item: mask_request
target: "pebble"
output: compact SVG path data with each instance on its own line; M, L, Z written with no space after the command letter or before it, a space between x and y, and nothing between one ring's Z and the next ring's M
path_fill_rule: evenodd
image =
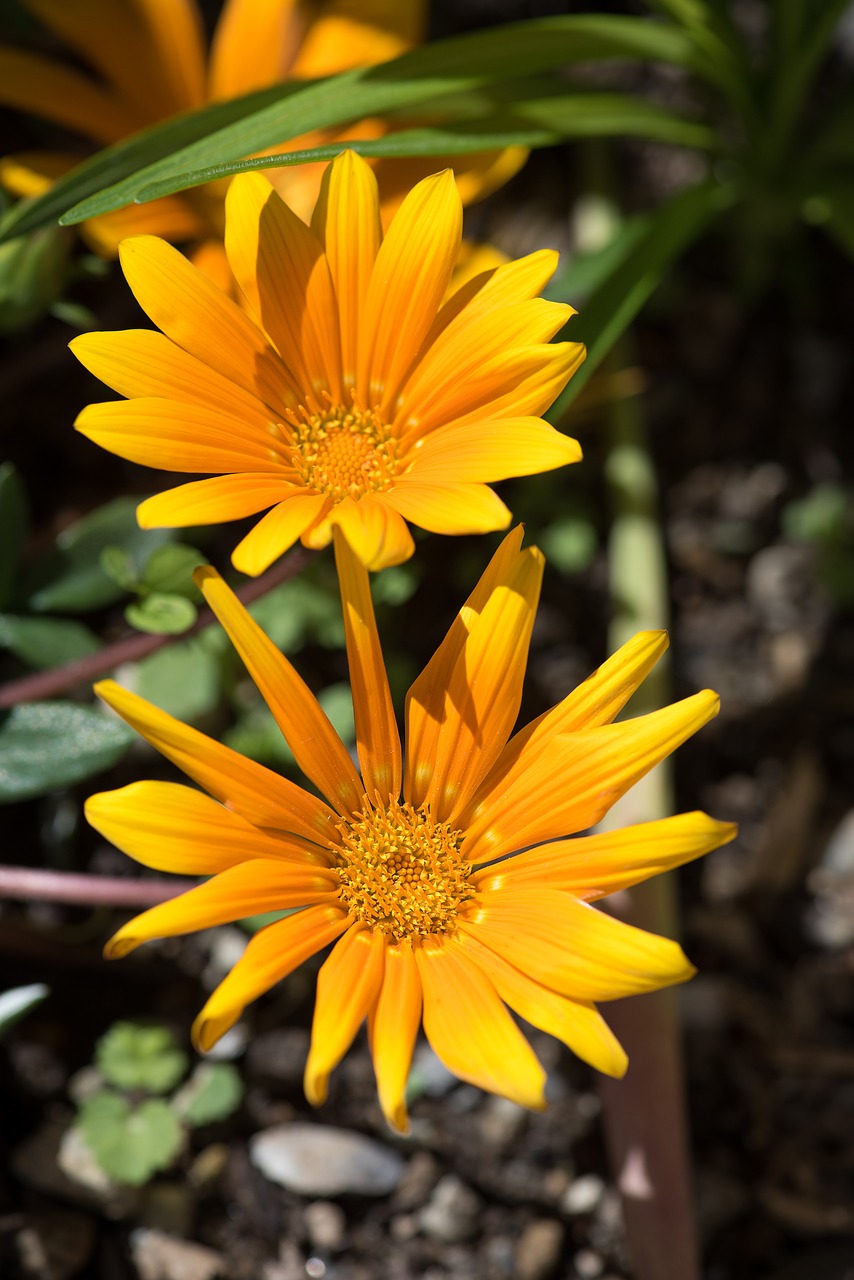
M303 1216L307 1236L313 1248L323 1251L332 1252L340 1251L344 1246L346 1238L346 1217L340 1206L328 1201L316 1201L306 1206Z
M849 810L834 830L815 869L809 875L808 886L815 896L806 916L805 925L811 941L828 950L842 950L854 942L854 810Z
M560 1207L564 1213L573 1216L593 1213L601 1201L604 1191L604 1181L595 1174L587 1174L574 1179L563 1194Z
M432 1239L449 1244L460 1243L469 1239L475 1234L481 1206L480 1197L468 1186L452 1173L441 1178L434 1190L428 1203L418 1215L420 1227L423 1233Z
M599 1280L604 1270L604 1262L600 1255L593 1250L584 1248L576 1253L573 1261L576 1272L580 1280Z
M196 1243L178 1239L156 1229L140 1228L131 1233L130 1250L140 1280L211 1280L225 1275L225 1261L217 1252Z
M516 1269L518 1280L544 1280L553 1275L560 1258L564 1236L564 1229L560 1223L552 1219L536 1219L525 1227L519 1239L516 1249Z
M403 1176L404 1162L399 1155L377 1142L354 1132L326 1126L294 1123L274 1126L255 1135L249 1143L250 1161L267 1179L303 1196L327 1198L349 1193L367 1196L384 1196L395 1190Z
M499 1150L508 1146L517 1138L529 1115L525 1108L507 1099L499 1097L489 1097L477 1118L478 1129L483 1142L492 1148Z
M77 1211L53 1207L28 1213L21 1228L15 1233L15 1246L23 1275L37 1277L47 1277L51 1280L69 1280L80 1275L89 1261L95 1245L96 1232L94 1219Z

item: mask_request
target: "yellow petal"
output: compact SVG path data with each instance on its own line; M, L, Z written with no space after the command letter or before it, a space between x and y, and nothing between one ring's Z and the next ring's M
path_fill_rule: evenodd
M99 87L89 78L52 60L24 50L0 47L0 104L55 122L105 145L113 142L135 131L139 123L134 113L119 102L115 94Z
M355 719L357 748L365 791L371 799L377 792L384 804L389 797L398 798L401 785L401 745L377 628L366 569L339 531L335 537L335 557L341 595Z
M506 528L512 518L509 510L493 491L484 485L472 483L423 483L416 473L397 480L393 488L383 495L385 502L408 521L431 532L457 535L490 532Z
M213 567L203 566L195 572L194 579L237 650L275 718L301 769L341 813L348 814L362 809L364 791L348 752L312 693L293 667L262 630Z
M84 222L80 225L83 237L101 256L112 258L119 256L121 243L127 238L143 235L159 236L168 241L194 240L209 232L208 224L201 215L201 209L192 205L189 199L181 195L166 197L140 205L129 205Z
M405 475L407 479L429 484L452 478L456 482L495 482L512 477L536 474L579 461L582 451L577 441L562 434L540 419L527 417L515 419L447 426L434 431L413 450Z
M121 332L90 333L76 337L69 344L71 351L86 368L109 387L126 397L158 397L199 405L243 420L261 432L268 433L272 424L269 410L262 402L229 379L183 350L162 334L151 330L130 330Z
M312 546L325 545L330 539L332 526L338 526L352 549L369 570L376 571L399 564L410 558L414 551L414 543L404 521L390 500L390 494L384 493L380 495L364 494L357 501L346 497L331 510L329 517L329 533L325 535L325 542L310 540Z
M453 940L436 938L416 948L415 955L423 991L423 1012L424 1028L430 1044L444 1065L461 1079L533 1109L544 1109L545 1074L528 1043L507 1011L490 981Z
M139 304L157 326L180 347L269 406L277 421L286 406L294 406L301 400L298 390L289 383L282 363L264 336L241 308L197 270L176 250L157 237L139 236L126 241L121 245L120 258L125 277Z
M270 835L258 830L237 813L201 792L179 784L155 781L140 781L120 789L91 796L85 803L85 814L88 821L103 837L145 866L175 874L212 875L247 859L286 858L299 861L327 861L327 857L305 842Z
M395 58L423 38L426 14L425 0L359 0L358 5L329 5L317 11L292 70L294 76L311 78L328 75L354 67L370 65Z
M212 99L232 99L283 80L296 52L301 24L295 11L299 8L295 0L227 0L218 19L212 42L209 64L209 94Z
M323 496L291 490L242 540L235 549L231 561L238 570L251 576L258 575L283 554L320 519L329 507L329 503Z
M269 926L253 937L240 960L210 997L193 1025L193 1042L200 1051L208 1051L237 1021L247 1005L291 973L305 961L342 933L348 927L349 919L337 906L313 906Z
M382 987L369 1020L369 1035L380 1104L388 1123L402 1134L409 1131L405 1094L416 1039L421 1020L422 1000L421 983L413 950L408 941L386 946Z
M314 1106L322 1105L327 1096L329 1075L346 1053L361 1025L374 1006L383 978L386 941L382 933L366 929L363 925L353 925L338 942L318 974L316 1000L310 1049L304 1075L304 1088L307 1099Z
M376 180L369 165L352 151L346 151L326 168L312 219L312 228L324 248L336 294L340 326L341 353L344 385L349 388L355 384L359 333L371 276L381 240L379 201Z
M166 527L175 528L224 522L243 518L280 502L296 491L283 480L272 474L244 474L218 476L182 485L147 499L137 509L138 524L144 529Z
M342 395L338 316L334 290L325 254L316 236L285 204L266 178L256 173L238 175L230 185L226 201L226 250L232 270L249 304L271 338L300 391L302 404L312 392L316 397L326 390L338 404Z
M486 973L502 999L525 1021L562 1041L581 1059L609 1076L621 1078L627 1069L628 1059L618 1041L592 1003L573 1000L532 980L483 944L470 932L461 932L458 937L459 946Z
M137 916L117 931L104 947L107 959L121 959L145 941L189 933L271 911L303 907L335 900L339 884L335 871L302 863L290 863L282 859L257 859L234 865L194 888Z
M544 561L539 550L531 547L517 556L503 581L496 586L470 630L453 666L445 672L446 680L441 706L433 704L434 690L429 690L427 704L417 705L418 686L413 686L408 705L409 724L426 717L433 723L419 725L409 749L413 779L427 777L426 789L418 788L419 802L429 806L436 821L448 821L467 802L498 756L514 724L519 711L529 643L540 592Z
M458 284L440 310L425 344L428 348L453 324L461 330L477 322L495 308L511 303L525 302L539 294L554 274L558 264L557 251L542 249L518 259L499 263L490 262L488 268L480 268L477 274L467 275L464 271ZM457 268L459 273L461 259L466 264L472 261L471 244L464 240ZM491 246L485 246L486 252L493 251Z
M89 405L79 414L75 424L76 429L102 447L129 460L157 469L218 474L243 471L279 473L288 478L289 455L281 441L240 420L198 405L150 397L142 397L129 401L113 401Z
M521 854L490 868L485 868L472 875L473 883L482 891L506 890L511 894L518 888L548 887L565 890L587 901L630 887L648 878L689 862L734 839L737 833L737 825L717 821L702 812L694 812L569 840L552 842Z
M528 767L544 752L549 752L555 735L570 733L611 723L627 703L668 647L670 638L664 630L639 632L622 646L562 701L520 730L508 743L497 764L495 776L503 776L515 769L523 753Z
M467 832L463 847L465 857L476 864L542 841L583 830L597 823L623 793L717 713L719 696L707 690L650 714L603 727L553 737L548 750L542 750L528 768L524 750L515 768L505 775L494 770L456 821Z
M164 755L219 801L233 808L255 827L297 835L328 848L330 841L337 841L336 817L323 802L289 781L179 721L112 681L102 681L94 686L96 694Z
M409 194L394 219L379 250L372 274L365 305L357 387L364 401L386 413L393 404L445 295L461 240L462 210L450 170L420 182Z
M556 889L524 889L480 896L457 921L460 932L471 935L532 980L573 999L584 1001L610 1000L640 993L687 980L695 973L678 944L622 922Z
M408 692L406 703L406 750L404 796L416 809L423 805L432 774L432 765L445 712L446 690L471 632L496 588L517 574L523 531L522 526L518 526L505 537L435 653Z

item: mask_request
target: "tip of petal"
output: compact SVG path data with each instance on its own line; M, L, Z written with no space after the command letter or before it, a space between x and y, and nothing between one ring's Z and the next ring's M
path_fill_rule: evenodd
M108 960L121 959L135 950L140 943L123 929L119 931L108 940L103 949L104 958Z
M194 583L204 595L206 586L213 582L217 582L222 581L221 576L213 566L209 565L201 565L194 570L192 575Z

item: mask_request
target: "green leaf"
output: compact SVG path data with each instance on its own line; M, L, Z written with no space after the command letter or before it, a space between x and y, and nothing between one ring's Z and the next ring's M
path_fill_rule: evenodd
M580 315L572 320L565 334L573 340L586 342L588 357L546 416L553 422L559 421L599 365L657 287L672 262L703 233L713 217L723 211L734 197L728 189L711 180L681 193L650 217L645 230L625 256L588 299Z
M33 236L17 238L0 245L0 332L9 334L22 332L29 328L59 300L69 280L71 241L58 227L46 227Z
M139 575L137 567L129 553L123 548L114 544L106 547L101 551L99 558L100 566L110 579L116 583L123 591L132 592L139 586Z
M0 1037L47 996L50 990L44 983L34 983L10 989L0 994Z
M598 535L592 523L579 516L568 516L550 523L539 535L537 540L548 561L564 573L569 574L579 573L590 565L598 548Z
M8 462L0 465L0 549L0 608L5 608L11 599L22 552L29 530L29 508L25 489L18 473L12 464Z
M216 706L220 696L220 666L214 654L209 651L205 641L207 631L219 631L210 627L202 635L162 648L137 664L132 681L133 691L180 720L194 723Z
M249 606L249 611L276 646L286 653L293 653L309 638L328 648L342 647L344 643L344 632L339 601L335 590L303 576L283 584Z
M154 592L126 607L124 615L128 623L139 630L152 634L181 635L196 622L197 612L195 605L183 596Z
M129 726L94 709L67 702L37 702L16 706L0 720L0 804L18 801L78 782L115 764L136 736Z
M693 46L686 34L670 25L641 18L606 15L575 15L536 19L430 44L383 65L359 69L306 85L287 84L241 100L206 107L193 115L170 121L115 146L79 167L22 211L12 211L0 225L2 238L47 224L64 208L63 223L78 222L133 202L143 187L222 163L228 163L280 145L313 130L343 124L405 108L412 109L446 95L464 92L573 64L595 60L639 57L689 65L693 56Z
M35 581L29 601L30 607L37 612L83 612L104 607L120 599L125 593L124 589L105 572L100 562L101 552L114 544L137 563L144 562L155 548L171 540L173 534L168 530L140 530L136 520L137 499L123 497L112 501L81 518L58 536L55 551L41 561L33 571Z
M172 1099L172 1106L177 1114L190 1126L201 1126L225 1119L238 1108L242 1100L244 1090L240 1074L232 1064L205 1062L198 1065L190 1078Z
M8 649L23 662L32 668L41 669L62 665L95 652L102 647L99 639L90 629L79 623L68 620L0 614L0 648Z
M141 578L143 586L152 592L186 596L191 599L201 599L201 594L193 581L192 575L196 567L207 563L207 557L194 547L179 543L171 543L156 549L146 561Z
M135 1186L144 1185L156 1173L169 1167L180 1151L183 1141L183 1132L179 1121L167 1103L160 1099L148 1099L133 1109L125 1098L111 1091L103 1091L86 1100L80 1108L78 1123L85 1141L101 1167L114 1181Z
M843 486L832 483L818 484L802 499L789 503L782 512L782 526L789 536L803 542L831 545L844 539L850 527L851 495Z
M188 1057L177 1045L171 1032L163 1026L144 1026L129 1022L118 1022L98 1041L94 1061L109 1084L128 1090L141 1090L149 1093L160 1094L169 1092L185 1074L188 1064Z

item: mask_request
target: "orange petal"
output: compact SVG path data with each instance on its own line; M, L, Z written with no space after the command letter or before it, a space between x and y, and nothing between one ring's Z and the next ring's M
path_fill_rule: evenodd
M231 561L238 570L251 576L259 575L275 560L282 555L322 517L330 505L323 496L299 491L294 489L245 536L235 549Z
M137 916L115 933L105 946L105 956L109 959L122 958L145 941L189 933L271 911L298 908L334 901L340 884L334 871L301 863L291 863L279 858L244 861L225 870L198 886Z
M456 535L490 532L506 528L512 517L510 511L492 490L481 484L448 482L440 483L422 483L417 473L397 480L393 488L383 495L385 503L413 524L431 532ZM450 465L448 474L454 474Z
M121 245L120 256L125 277L139 304L157 326L180 347L269 406L275 420L279 420L286 406L296 406L300 399L299 391L289 382L282 362L261 332L241 308L197 270L176 250L157 237L139 236L126 241Z
M401 785L401 745L376 623L368 579L368 573L339 530L335 537L335 557L340 589L355 719L357 747L365 791L372 800L377 792L383 804L390 797L397 799Z
M304 1088L307 1099L314 1106L322 1105L327 1096L329 1075L350 1047L362 1023L374 1006L383 980L386 940L383 934L355 924L344 934L320 969L317 982L317 992L310 1049L304 1075Z
M584 1001L610 1000L640 993L687 980L695 973L678 944L624 923L561 891L550 889L524 889L480 896L457 921L460 932L471 935L532 980L573 999Z
M229 974L214 991L194 1023L192 1032L193 1042L200 1051L206 1052L236 1023L247 1005L299 967L302 963L340 935L349 926L349 918L336 906L313 906L271 925L257 933L249 943L244 954Z
M288 474L289 456L281 440L235 418L198 405L141 396L131 401L113 401L89 405L79 414L75 424L76 429L102 447L129 460L157 469L218 474L246 471Z
M81 235L101 256L112 258L119 256L121 244L126 238L149 234L171 241L194 240L208 233L209 227L198 210L183 195L167 196L141 205L129 205L98 217L86 220L81 226Z
M413 950L408 941L386 946L382 987L369 1020L369 1038L377 1081L379 1101L388 1123L399 1132L406 1133L409 1129L405 1095L414 1047L421 1020L422 1002L421 983Z
M434 690L430 690L428 705L415 703L417 685L413 687L408 706L409 723L426 717L433 723L419 725L409 750L413 776L429 778L424 789L419 789L419 802L429 806L436 821L453 820L453 816L467 801L499 755L519 712L529 642L540 592L544 561L538 549L531 547L517 556L503 581L496 586L470 630L453 666L446 670L441 707L433 705Z
M505 776L494 770L456 822L466 831L463 856L476 864L533 844L580 831L595 824L625 791L713 717L719 709L719 696L707 690L648 715L590 730L553 737L548 751L541 751L528 768L524 750L515 768Z
M406 757L404 791L405 799L417 808L423 805L432 776L433 762L445 713L446 690L471 632L496 588L517 574L523 531L522 526L518 526L505 537L435 653L408 692L406 703Z
M395 58L423 38L426 14L425 0L359 0L359 5L327 5L325 10L315 10L316 15L310 27L291 72L295 76L311 78L328 75L354 67L370 65Z
M23 50L0 47L0 101L4 106L28 113L64 126L106 146L137 130L139 122L134 112L119 102L115 93L99 87L90 79L82 74L42 56Z
M272 424L269 409L262 402L216 370L184 351L162 334L151 330L129 330L121 332L90 333L76 337L68 344L74 355L94 376L125 397L157 397L199 405L244 420L258 431L269 433Z
M525 1021L562 1041L581 1059L609 1076L621 1078L627 1069L628 1059L618 1041L592 1003L572 1000L530 979L468 932L460 932L457 940L460 947L487 975L502 999Z
M233 808L255 827L297 835L328 849L330 842L337 842L336 817L323 802L284 778L184 724L112 681L102 681L94 686L96 694L164 755L220 802Z
M392 223L379 250L372 274L365 306L357 388L364 401L387 415L433 322L449 283L461 238L462 210L452 173L448 170L420 182L408 195Z
M452 939L436 939L414 949L423 991L423 1017L425 1032L432 1047L444 1065L461 1079L533 1109L544 1109L545 1074L528 1043L509 1014L489 979Z
M85 803L85 814L88 821L103 837L145 866L175 874L210 875L249 859L268 859L278 857L304 862L308 860L327 862L326 855L307 853L304 844L260 831L235 812L201 792L179 784L155 781L140 781L120 789L91 796Z
M392 503L390 492L375 496L367 493L357 500L347 497L334 506L328 517L328 531L318 527L317 536L306 540L310 546L325 546L330 539L333 526L338 526L354 552L370 570L375 571L401 563L410 558L414 551L414 543L405 523Z
M341 813L348 814L361 810L364 793L361 782L346 749L314 696L292 666L266 635L213 568L204 565L195 572L194 579L237 650L275 718L301 769Z
M301 403L307 404L309 395L317 396L326 390L338 404L342 397L338 315L334 289L322 246L311 230L289 209L263 174L249 173L236 176L230 185L226 201L226 250L232 270L251 308L272 340L299 388Z
M296 0L227 0L218 19L212 42L209 63L209 95L211 99L232 99L283 80L297 50L301 26Z
M539 418L527 418L478 422L439 428L426 437L412 453L405 475L406 480L438 484L451 476L455 482L495 482L512 477L536 474L580 461L581 449L577 441L559 432Z
M520 888L548 887L565 890L588 902L623 889L697 858L735 838L738 829L735 824L716 821L702 812L693 812L568 840L552 842L475 873L471 879L480 891L514 891Z
M295 491L285 481L271 474L243 474L218 476L179 486L145 500L137 509L137 519L141 528L174 528L225 522L243 518L280 502Z
M381 240L379 201L376 180L369 165L352 151L345 151L325 171L312 220L312 229L324 248L336 294L340 326L341 353L344 385L350 389L356 380L359 333L371 276Z

